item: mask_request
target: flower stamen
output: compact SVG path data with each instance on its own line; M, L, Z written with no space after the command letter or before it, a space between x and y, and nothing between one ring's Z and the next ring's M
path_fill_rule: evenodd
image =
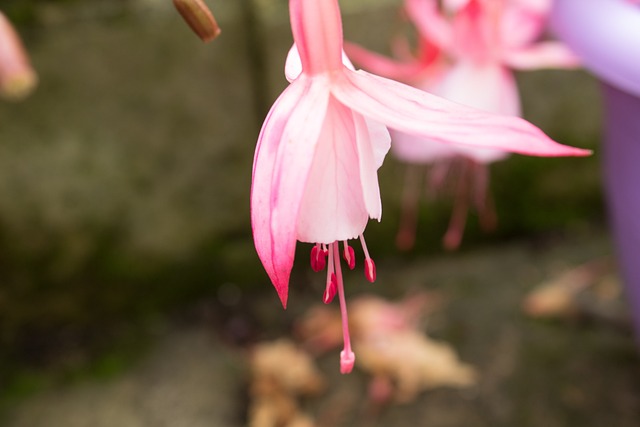
M323 295L323 303L327 304L331 303L335 296L337 292L337 281L335 272L335 268L333 256L333 250L330 245L328 252L329 256L329 267L328 265L326 284L325 291Z
M469 172L463 163L458 163L458 173L454 201L453 211L448 228L443 238L443 244L446 249L451 250L457 249L460 245L465 227L469 209L469 190L470 180L468 174Z
M335 272L335 268L333 256L333 250L330 245L328 252L329 252L329 267L328 265L326 284L325 291L323 295L323 302L328 305L334 298L337 292L337 281Z
M332 302L337 292L337 281L335 273L330 273L328 276L325 291L323 295L323 300L324 304L328 304Z
M370 256L363 236L361 233L360 239L363 250L365 257L365 276L369 282L374 283L376 279L376 268L375 264L373 260Z
M330 257L333 256L335 263L335 274L337 281L337 287L340 305L342 323L344 347L340 354L340 370L342 374L347 374L352 371L355 361L355 355L351 348L350 337L348 325L348 319L342 274L340 264L338 243L334 242L330 247Z
M327 255L323 249L320 244L316 244L311 251L310 259L311 267L314 272L318 272L324 269L326 265L326 257Z
M406 170L404 189L402 197L402 201L401 218L399 230L396 236L396 246L402 250L409 250L414 246L416 237L418 217L418 211L420 187L420 178L419 169L413 165L409 165Z
M474 182L473 197L481 228L487 232L494 231L497 225L497 217L489 185L489 171L487 165L476 163L472 163L473 173L471 176Z
M355 256L354 249L348 245L348 243L345 239L344 243L344 247L343 256L350 270L353 270L355 267Z

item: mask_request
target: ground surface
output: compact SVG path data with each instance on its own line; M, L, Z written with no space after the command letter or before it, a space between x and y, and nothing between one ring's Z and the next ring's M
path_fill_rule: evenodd
M342 377L337 370L337 354L332 353L317 360L329 382L329 389L319 398L307 401L305 406L321 425L358 426L387 426L414 425L434 427L457 426L477 427L484 426L636 426L640 405L640 360L626 324L597 317L578 317L556 320L533 320L523 316L520 306L523 296L538 283L570 266L611 254L608 238L600 232L582 234L516 243L449 256L380 261L376 291L391 298L400 296L408 289L421 288L443 292L449 302L431 316L428 325L429 334L453 344L465 362L475 365L481 375L478 386L465 390L438 389L421 394L413 403L377 407L366 400L366 376L361 372ZM161 329L147 354L119 375L107 380L85 380L45 391L16 404L3 425L7 427L120 427L239 426L245 424L247 367L245 348L232 344L229 339L240 330L249 329L254 340L288 335L281 328L311 305L313 293L322 284L311 275L310 285L292 294L289 311L281 312L273 293L247 294L238 289L221 296L228 309L215 313L217 304L204 302L197 317ZM346 279L353 295L371 289L359 275L348 275ZM296 284L307 281L306 266L298 265Z

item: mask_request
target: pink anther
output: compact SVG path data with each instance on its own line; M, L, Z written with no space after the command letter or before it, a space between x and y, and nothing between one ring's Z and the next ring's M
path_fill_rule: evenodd
M354 249L348 245L346 241L344 243L344 247L343 256L350 270L353 270L355 267L355 256Z
M374 283L376 279L376 267L374 262L372 258L369 258L365 259L365 275L368 281L372 283Z
M320 245L316 245L312 248L310 258L311 268L316 272L323 270L326 266L326 256L325 251L321 249Z
M333 272L332 274L331 272L330 279L327 283L323 296L323 303L327 304L331 303L334 298L337 294L338 288L336 276Z
M340 356L340 370L341 374L348 374L352 372L355 362L355 354L350 350L345 349L341 351Z

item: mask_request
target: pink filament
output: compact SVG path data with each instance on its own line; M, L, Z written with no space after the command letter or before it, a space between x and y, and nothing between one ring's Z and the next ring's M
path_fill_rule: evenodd
M481 227L486 232L495 230L497 223L497 217L494 204L491 195L489 184L489 171L487 165L481 164L473 164L474 172L472 176L474 179L474 203L478 214Z
M335 242L330 245L330 257L333 256L337 281L337 286L340 305L343 332L344 348L340 354L340 370L342 374L346 374L352 371L355 361L355 355L351 348L350 337L348 325L348 318L346 305L346 301L344 293L343 279L340 264L338 243Z
M326 258L328 254L327 276L325 290L323 294L323 302L327 304L331 303L337 294L339 298L344 347L340 354L340 373L345 374L352 372L355 362L355 355L352 350L351 346L343 278L340 261L340 252L339 241L328 244L315 244L311 251L311 265L314 271L318 271L326 266ZM374 282L376 278L376 267L374 262L370 256L363 235L359 235L365 257L364 268L365 266L365 275L368 281ZM343 256L350 269L355 268L355 256L354 249L344 240L344 245Z
M409 250L414 246L415 242L417 228L418 210L420 186L420 178L418 170L415 166L409 165L406 170L404 190L402 200L401 218L400 227L396 237L396 246L401 250Z
M453 211L448 228L443 238L443 244L446 249L450 250L454 250L458 248L461 242L468 214L469 206L469 175L465 164L461 164L459 173L454 201Z

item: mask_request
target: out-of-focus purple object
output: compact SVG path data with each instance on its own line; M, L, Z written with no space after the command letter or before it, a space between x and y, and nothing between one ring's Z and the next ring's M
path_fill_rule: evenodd
M640 342L640 7L637 0L555 0L551 21L552 30L581 57L586 67L596 74L603 83L605 122L604 163L607 199L621 267L634 319L637 336Z
M640 97L605 83L603 87L606 125L605 133L604 156L605 182L610 215L618 249L618 257L634 318L637 336L640 342Z
M550 23L554 33L578 54L584 62L585 66L605 81L627 92L640 96L640 8L637 2L626 0L555 0L550 17Z

